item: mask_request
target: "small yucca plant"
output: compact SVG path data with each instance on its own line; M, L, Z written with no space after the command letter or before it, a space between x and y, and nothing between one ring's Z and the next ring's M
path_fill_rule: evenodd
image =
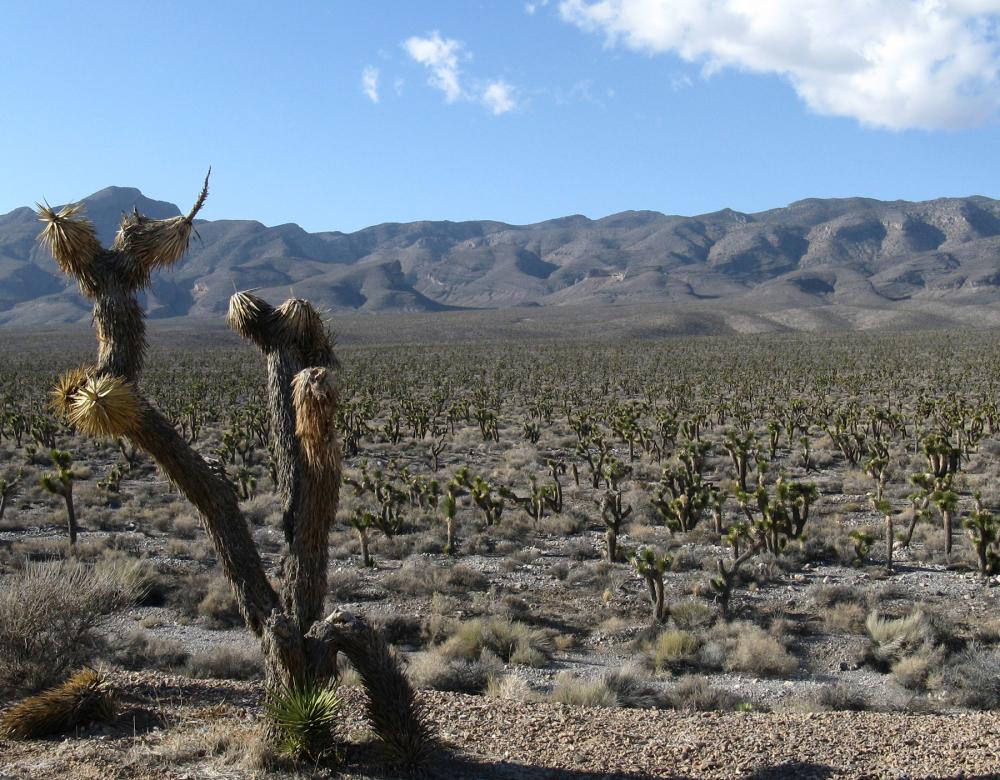
M272 692L266 705L266 710L277 731L277 748L282 755L317 761L332 753L335 740L334 731L342 705L336 686L325 686L307 682L300 685L294 684Z

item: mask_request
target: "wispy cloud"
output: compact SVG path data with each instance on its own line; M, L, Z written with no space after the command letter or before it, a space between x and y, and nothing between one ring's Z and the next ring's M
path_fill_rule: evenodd
M403 42L403 48L412 59L429 70L428 84L444 93L446 102L453 103L460 100L479 103L495 115L502 115L519 107L516 88L502 78L485 80L473 76L466 79L459 66L460 60L472 58L462 41L444 37L436 30L423 37L414 35Z
M463 44L455 39L443 39L438 31L434 31L427 37L412 36L403 43L404 48L412 59L430 70L429 84L444 93L447 102L454 102L464 95L460 82L459 55L463 48Z
M548 0L529 0L524 4L525 12L529 15L534 15L538 9L544 7L548 4Z
M483 104L495 115L501 115L517 108L517 101L513 89L510 84L501 79L488 83L483 91L481 99Z
M711 2L664 0L561 0L558 10L563 19L585 30L603 34L610 45L620 44L649 53L671 52L702 67L706 74L728 67L759 73L772 73L785 77L807 106L820 113L854 118L866 125L893 129L966 127L984 123L1000 111L1000 0L780 0L715 0Z
M374 103L379 103L378 83L379 77L379 69L368 64L362 71L361 80L362 89L366 96Z

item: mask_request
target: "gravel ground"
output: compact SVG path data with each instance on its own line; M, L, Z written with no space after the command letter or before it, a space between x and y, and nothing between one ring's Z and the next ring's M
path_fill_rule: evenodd
M473 696L427 692L427 711L446 747L426 776L462 780L477 778L562 778L584 780L639 778L1000 778L1000 713L916 715L869 713L706 713L590 708L496 700ZM161 778L169 780L204 778L370 778L364 747L349 750L341 772L314 767L261 772L240 767L233 757L204 747L206 732L226 733L240 752L242 733L250 733L259 715L260 687L249 683L197 681L144 674L117 674L113 679L123 694L119 722L63 739L21 743L0 741L0 779ZM356 690L347 692L346 732L363 737ZM188 742L195 748L177 750Z

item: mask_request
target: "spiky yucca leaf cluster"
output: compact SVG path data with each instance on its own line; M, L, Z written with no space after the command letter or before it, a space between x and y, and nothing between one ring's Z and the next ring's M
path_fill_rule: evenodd
M337 392L333 373L326 368L314 367L300 371L292 380L292 398L295 411L295 431L300 443L306 462L315 470L334 469L338 466L336 440L336 420Z
M193 231L193 220L207 198L210 169L198 198L194 206L187 215L158 220L149 218L136 211L124 217L121 224L113 245L114 249L128 253L148 272L158 268L170 266L177 262L187 250Z
M13 739L30 739L64 732L84 723L111 720L115 715L115 704L111 688L102 675L94 669L82 669L63 683L41 693L23 700L0 717L0 734Z
M66 415L69 421L82 432L91 436L110 438L127 435L132 431L139 418L140 410L138 400L131 385L120 378L104 376L88 377L70 397ZM61 394L61 390L57 388L56 393Z
M275 320L281 340L287 344L297 346L306 365L329 364L333 362L333 348L322 319L310 302L302 299L293 298L286 301L275 310Z
M46 224L39 237L42 243L50 252L63 272L79 277L86 274L94 259L101 249L93 223L83 215L84 208L82 204L71 204L64 207L57 212L47 205L36 204L39 220Z
M301 685L293 684L286 688L272 691L266 704L266 712L278 730L278 752L288 756L316 761L324 757L333 749L335 742L334 732L342 705L336 687L307 682Z
M51 392L51 407L56 414L63 417L68 417L73 407L74 399L77 393L87 382L90 376L90 370L85 367L78 367L63 373L58 379L55 387Z
M249 291L240 291L231 296L229 303L226 321L228 326L243 337L262 347L267 347L267 334L274 311L273 307L261 298L254 295Z

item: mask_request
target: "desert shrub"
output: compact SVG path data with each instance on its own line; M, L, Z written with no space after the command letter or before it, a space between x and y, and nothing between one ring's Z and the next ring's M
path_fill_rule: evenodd
M606 673L602 679L605 686L614 693L618 706L631 708L646 709L660 708L666 706L665 698L661 690L651 679L647 670L635 663L627 663L619 669Z
M486 690L490 678L499 672L502 665L497 657L487 650L482 651L477 658L462 658L446 656L437 649L415 656L408 669L408 675L415 685L420 688L463 693L477 694Z
M930 648L936 643L936 628L925 611L918 608L908 615L900 618L892 618L882 617L873 611L865 622L871 645L871 658L875 664L885 668L905 657L915 654L923 648Z
M535 667L543 667L551 654L551 643L545 633L504 617L492 617L472 620L456 625L453 633L440 647L440 651L445 657L471 659L478 657L485 648L504 661Z
M859 604L851 602L840 602L825 609L822 614L824 625L828 633L841 634L857 634L864 633L867 614L866 609Z
M674 671L694 664L700 644L698 637L688 631L680 630L666 630L659 635L653 643L648 652L654 667L658 671L670 670Z
M245 625L240 613L230 585L224 577L217 576L209 581L205 592L197 607L198 615L202 617L209 628L220 629L239 627Z
M409 644L414 645L423 643L424 621L415 616L396 612L371 615L369 619L371 623L382 635L385 640L391 644Z
M934 667L933 656L923 653L918 653L914 655L904 657L892 664L891 671L893 677L900 685L910 690L921 691L926 690L928 678Z
M809 589L809 596L811 600L818 608L826 609L843 604L861 604L865 598L857 589L843 585L819 585Z
M124 667L131 670L154 669L164 671L176 669L185 665L190 655L178 641L160 638L141 630L137 630L124 639L114 652L114 661Z
M588 539L577 538L569 541L565 547L565 552L568 558L577 562L596 559L601 557L601 553Z
M789 709L806 712L845 711L864 711L869 708L870 703L864 691L858 687L844 683L835 683L821 686L794 700L789 704Z
M400 569L386 576L383 580L383 585L390 590L411 595L431 595L435 593L462 593L485 590L489 584L488 579L479 572L461 564L449 566L437 565L420 558L412 558L405 561Z
M494 675L489 678L485 692L486 697L497 699L526 702L536 699L537 695L525 679L515 675Z
M102 617L129 607L142 593L141 565L137 562L127 566L120 564L87 566L73 561L29 565L4 577L0 591L0 693L12 694L35 691L61 680L68 670L91 661L104 647L95 629Z
M750 674L761 677L779 677L786 676L794 672L798 666L796 659L792 657L780 642L756 627L751 627L739 634L732 650L728 655L724 664L725 670Z
M603 679L591 679L578 676L572 672L565 670L557 674L553 688L549 695L549 699L553 702L578 706L599 707L613 707L618 706L616 696Z
M706 677L698 675L684 677L666 693L666 701L670 708L683 711L728 711L736 708L738 703L736 698L724 691L713 687Z
M357 600L365 584L363 579L355 568L340 568L329 571L328 576L328 588L330 595L341 601Z
M198 678L247 680L262 677L262 656L258 648L231 648L223 647L194 654L187 660L186 671L190 676Z
M716 610L703 602L691 599L680 601L670 606L669 615L680 630L693 631L706 628L711 625L715 618Z
M972 709L993 710L1000 708L1000 650L993 648L987 649L973 645L953 657L941 670L939 679L935 681L935 686L955 705Z

